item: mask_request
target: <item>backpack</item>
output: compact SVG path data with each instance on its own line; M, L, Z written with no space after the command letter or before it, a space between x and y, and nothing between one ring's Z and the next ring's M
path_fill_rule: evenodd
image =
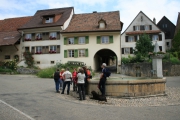
M57 80L60 78L59 72L55 72L54 75L54 79Z
M109 71L110 70L106 68L106 73L105 71L106 77L110 77L111 76L111 72Z

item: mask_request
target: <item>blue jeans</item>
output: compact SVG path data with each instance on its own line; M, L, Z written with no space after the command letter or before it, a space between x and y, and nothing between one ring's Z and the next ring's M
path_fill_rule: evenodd
M67 94L69 94L70 88L70 82L72 81L64 81L62 94L64 94L64 91L66 87L66 85L68 85L67 92Z
M58 79L59 80L54 80L55 82L56 92L60 91L59 90L60 80Z
M64 89L63 88L63 86L64 82L61 78L60 81L60 88Z
M99 84L99 88L102 94L102 96L105 96L105 90L106 78L102 77L104 78L101 78Z

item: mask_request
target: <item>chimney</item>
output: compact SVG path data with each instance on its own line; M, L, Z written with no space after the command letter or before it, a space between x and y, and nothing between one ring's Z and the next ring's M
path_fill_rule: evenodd
M93 11L93 13L97 13L97 11Z
M156 25L156 20L157 19L153 18L153 21Z

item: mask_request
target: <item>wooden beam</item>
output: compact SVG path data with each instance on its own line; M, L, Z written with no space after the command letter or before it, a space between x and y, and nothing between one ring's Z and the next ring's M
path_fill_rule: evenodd
M18 51L20 50L15 46L17 45L13 45L16 49Z

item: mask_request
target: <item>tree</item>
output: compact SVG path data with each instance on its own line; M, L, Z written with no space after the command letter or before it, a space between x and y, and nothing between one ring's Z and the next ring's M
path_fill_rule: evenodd
M152 41L149 36L150 35L144 34L142 36L141 34L139 40L137 40L135 50L134 48L134 53L137 57L138 54L138 56L141 55L143 57L147 57L149 52L153 52L154 47L152 43Z
M179 53L177 54L180 54L179 50L180 52L180 29L174 37L172 41L172 45L174 50L177 52ZM177 56L180 58L180 55Z

